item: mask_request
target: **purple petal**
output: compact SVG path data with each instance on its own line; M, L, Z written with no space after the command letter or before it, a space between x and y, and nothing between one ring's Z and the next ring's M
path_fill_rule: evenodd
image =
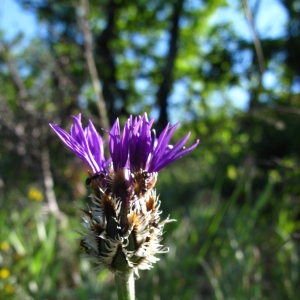
M105 169L104 164L105 160L104 156L103 141L101 137L94 127L93 123L89 120L89 124L86 128L85 130L85 134L89 149L93 156L98 166L100 166L102 172Z
M78 117L72 116L73 119L76 119L77 122L76 123L71 125L70 131L71 135L77 142L81 144L82 140L82 137L80 135L80 128L82 128L81 121L81 114L79 114Z
M85 153L83 147L72 137L65 131L58 126L59 125L49 123L50 126L56 133L60 138L73 152L76 155L82 159L85 159Z
M61 139L72 151L76 155L81 159L87 163L94 173L99 172L104 172L105 170L106 164L104 156L102 139L96 131L91 121L88 126L84 131L81 124L81 116L79 113L78 117L72 116L74 122L71 126L71 134L69 134L65 131L55 124L49 124Z
M123 131L123 134L121 142L121 146L122 150L120 160L120 164L123 168L124 167L127 165L128 157L129 146L130 130L130 125L128 121L125 124Z
M156 147L153 152L151 161L149 167L149 171L154 171L156 165L162 160L165 155L165 151L167 150L168 144L175 130L178 125L178 123L173 126L170 127L168 123L166 127L164 130L163 130L158 139ZM169 129L169 133L168 131Z
M89 148L88 143L86 139L84 131L82 127L80 113L78 117L72 116L72 117L75 122L73 128L73 132L76 136L76 140L80 142L80 143L84 149L86 155L86 159L88 159L90 163L89 164L91 168L92 168L94 172L98 172L101 171L101 167L97 164Z
M111 156L113 164L114 170L117 171L119 167L120 149L120 131L119 120L117 117L117 119L112 127L111 131L109 133L109 149Z
M195 144L188 148L184 149L183 149L180 151L174 151L174 149L169 150L169 152L167 156L156 165L155 166L153 170L149 170L152 172L157 172L169 164L182 157L190 152L196 148L196 147L199 143L200 142L199 139L198 139ZM182 144L181 141L180 144Z
M133 127L132 132L130 143L130 166L132 170L136 171L140 169L145 169L146 167L147 161L152 150L151 127L154 121L154 118L149 122L147 118L147 114L144 114L143 117L138 120Z
M115 171L126 166L128 158L128 146L129 133L129 128L130 127L126 128L126 123L123 132L123 136L121 140L120 133L119 119L117 119L114 124L110 132L106 130L105 130L109 135L109 149L111 156L113 164L113 167Z
M90 159L90 158L85 151L85 149L71 136L65 131L55 124L49 124L51 127L57 134L66 145L71 149L73 153L87 163L93 170L94 172L98 171L93 167L93 163Z

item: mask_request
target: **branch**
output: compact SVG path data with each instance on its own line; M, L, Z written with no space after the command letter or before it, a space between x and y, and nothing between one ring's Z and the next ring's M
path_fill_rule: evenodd
M0 54L1 54L9 69L10 73L12 77L13 82L17 89L19 93L19 96L23 99L28 98L28 92L23 82L18 73L13 61L9 58L9 54L7 54L7 50L0 42Z
M54 188L53 179L50 167L50 161L48 148L44 147L41 152L41 157L43 174L45 191L46 197L49 207L50 211L54 214L59 216L60 212L56 199L56 197L54 192Z
M97 98L98 109L100 117L101 126L107 130L110 128L108 119L106 106L101 87L93 55L93 50L92 35L88 25L88 19L89 5L88 0L81 0L82 14L80 19L83 31L85 44L85 56L87 63L92 82Z
M179 29L179 22L180 16L182 9L183 4L183 0L180 0L174 4L173 9L174 10L173 15L171 19L171 27L169 31L170 35L169 50L167 55L167 59L166 64L163 71L162 70L163 76L163 80L160 86L157 94L158 102L160 106L160 114L159 118L158 123L159 130L163 130L160 124L165 124L168 122L167 117L167 98L170 92L172 84L172 75L174 67L175 60L177 56L178 51Z
M259 64L260 71L261 75L262 76L265 70L265 64L263 52L260 40L254 24L253 16L249 7L248 2L247 0L243 0L243 3L247 20L248 20L253 37L253 40Z

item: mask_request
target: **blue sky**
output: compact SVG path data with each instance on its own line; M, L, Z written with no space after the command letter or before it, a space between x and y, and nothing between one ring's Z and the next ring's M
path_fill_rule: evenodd
M42 27L38 25L37 20L34 14L21 8L22 7L13 0L0 0L2 5L0 7L0 29L5 33L4 37L6 40L10 40L20 32L24 33L23 45L28 43L30 39L41 33ZM279 0L261 0L259 12L255 21L259 36L273 38L280 36L284 34L285 26L287 19L287 15ZM230 7L226 8L220 8L216 15L211 21L213 23L231 22L236 32L240 35L250 40L252 39L250 28L245 17L237 11L237 5L242 2L239 0L227 1L230 3ZM248 99L248 92L242 88L236 87L230 91L230 95L234 104L243 110L247 105ZM266 72L263 79L264 85L271 86L274 82L274 75L270 72ZM180 92L176 93L180 99L183 95ZM249 0L250 6L257 1ZM217 96L216 101L217 105L219 101Z
M10 40L19 32L23 32L25 36L25 41L36 36L38 30L37 21L34 14L21 8L22 7L13 0L1 0L0 11L0 29L5 31L5 39Z
M24 33L27 39L34 37L39 32L37 21L34 14L26 10L22 9L20 5L13 0L1 0L0 13L0 29L4 30L6 38L10 39L20 31ZM287 15L283 7L278 0L261 0L260 5L260 9L256 19L256 24L260 37L277 37L284 33L284 26L287 20ZM234 27L238 34L245 36L251 39L251 34L247 22L243 16L237 12L236 7L240 0L232 0L229 8L220 9L212 22L220 22L229 21L233 23ZM249 1L250 5L255 1Z

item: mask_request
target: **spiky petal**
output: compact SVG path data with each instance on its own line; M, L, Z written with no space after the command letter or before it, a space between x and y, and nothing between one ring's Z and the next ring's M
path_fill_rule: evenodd
M84 129L82 128L81 119L81 114L79 114L78 117L73 116L74 124L71 125L70 134L65 131L56 124L49 124L65 144L71 149L73 153L81 159L92 169L94 173L101 172L106 172L106 168L109 161L105 161L104 154L102 137L98 134L91 121L89 121L89 125Z
M190 136L190 132L180 141L174 146L169 144L171 138L179 123L171 127L169 123L157 139L151 135L151 129L154 119L148 121L146 112L142 117L130 117L124 125L122 138L118 118L110 131L107 131L109 135L109 150L111 158L106 161L104 156L103 143L101 136L97 133L91 121L85 129L82 128L81 119L81 114L77 117L73 116L74 123L71 127L71 135L55 124L49 124L67 146L92 169L94 173L100 172L105 173L109 172L108 163L112 161L114 171L124 168L127 168L133 172L141 169L151 172L157 172L166 166L195 149L199 142L199 139L190 147L185 149L184 146Z

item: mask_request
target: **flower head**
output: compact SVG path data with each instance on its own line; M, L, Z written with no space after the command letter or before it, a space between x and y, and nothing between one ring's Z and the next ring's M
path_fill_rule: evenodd
M122 137L118 118L115 122L110 131L106 131L109 135L109 140L108 145L111 158L106 161L104 156L103 143L101 136L97 133L91 121L85 129L82 128L81 119L81 114L77 117L73 116L74 123L71 127L71 135L55 124L49 124L67 146L92 169L93 173L105 173L109 172L109 163L111 160L114 171L121 169L126 168L133 172L141 169L150 172L157 172L166 166L195 149L199 142L198 139L195 144L185 150L184 146L190 136L190 132L180 141L174 146L169 144L171 138L178 125L178 123L173 126L167 125L157 140L151 129L154 119L148 121L146 112L142 117L140 116L133 118L131 115L125 124Z
M105 131L109 134L108 146L111 158L105 160L102 139L95 129L91 121L84 130L81 123L81 114L74 118L74 123L71 127L70 134L54 124L49 124L52 128L69 148L92 169L93 175L85 182L92 187L94 193L92 197L95 207L87 209L82 209L85 229L82 233L81 244L87 255L102 267L106 267L117 273L130 273L134 270L137 275L138 269L149 269L158 259L155 254L168 252L168 248L164 248L161 243L164 225L169 222L174 221L168 218L160 222L159 201L154 189L157 177L157 172L169 164L190 152L198 145L199 140L189 148L183 148L190 135L188 133L183 139L173 146L169 144L171 138L178 124L172 126L168 124L156 140L155 131L151 131L154 119L149 121L146 114L136 117L130 117L125 124L122 135L118 118L110 131Z

